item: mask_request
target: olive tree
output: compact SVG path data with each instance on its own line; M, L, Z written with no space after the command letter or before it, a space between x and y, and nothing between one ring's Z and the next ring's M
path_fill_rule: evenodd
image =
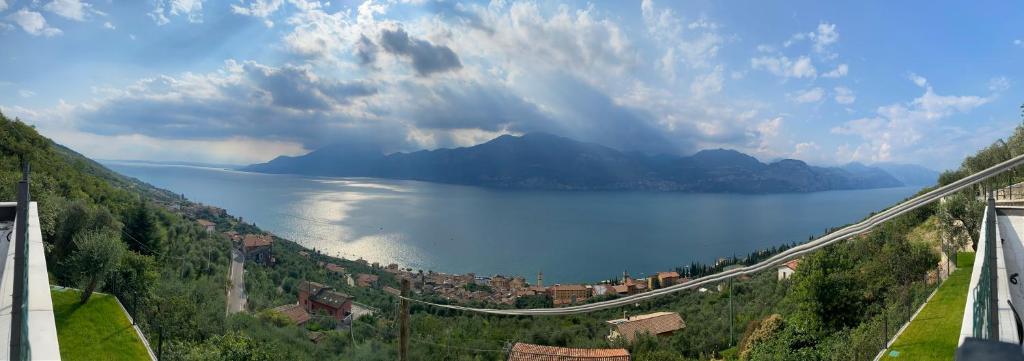
M118 237L109 232L87 232L75 236L74 241L76 249L68 261L68 266L76 281L82 289L81 303L85 304L95 290L119 264L125 249L124 245Z

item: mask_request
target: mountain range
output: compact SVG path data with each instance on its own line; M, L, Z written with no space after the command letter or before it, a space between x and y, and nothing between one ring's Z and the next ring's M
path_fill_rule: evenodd
M301 156L280 156L268 162L246 166L240 170L255 172L331 176L388 178L504 188L559 190L637 190L750 193L806 192L815 191L893 187L912 184L927 176L924 168L904 165L890 165L900 176L883 168L854 163L839 167L818 167L792 158L767 163L735 150L720 149L704 150L690 156L656 155L621 151L608 147L544 133L530 133L522 136L504 135L478 145L467 147L386 154L365 148L339 144L327 146ZM936 173L927 184L935 183Z

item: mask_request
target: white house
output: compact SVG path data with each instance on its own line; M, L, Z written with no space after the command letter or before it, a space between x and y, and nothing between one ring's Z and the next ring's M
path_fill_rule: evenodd
M778 272L778 280L784 280L790 278L795 272L798 267L800 260L798 259L794 259L779 266L777 270Z

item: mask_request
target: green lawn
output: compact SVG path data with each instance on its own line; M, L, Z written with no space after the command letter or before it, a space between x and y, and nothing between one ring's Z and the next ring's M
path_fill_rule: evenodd
M974 257L974 253L959 253L957 259L958 269L940 287L934 296L896 341L886 352L884 359L921 360L951 360L956 350L967 296Z
M124 313L113 296L94 293L86 304L79 305L80 291L71 289L52 289L51 292L61 357L64 360L150 360L149 355Z

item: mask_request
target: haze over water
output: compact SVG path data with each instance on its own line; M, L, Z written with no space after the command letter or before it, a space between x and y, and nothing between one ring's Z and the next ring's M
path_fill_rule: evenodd
M411 181L359 178L324 178L250 173L211 168L118 162L104 162L111 169L206 204L225 208L228 212L273 233L330 254L440 272L521 275L533 282L538 271L543 271L547 284L592 281L618 276L626 269L635 277L699 261L712 262L718 257L744 254L759 249L820 235L825 228L851 223L915 193L917 187L790 194L753 195L640 192L572 192L504 190Z

